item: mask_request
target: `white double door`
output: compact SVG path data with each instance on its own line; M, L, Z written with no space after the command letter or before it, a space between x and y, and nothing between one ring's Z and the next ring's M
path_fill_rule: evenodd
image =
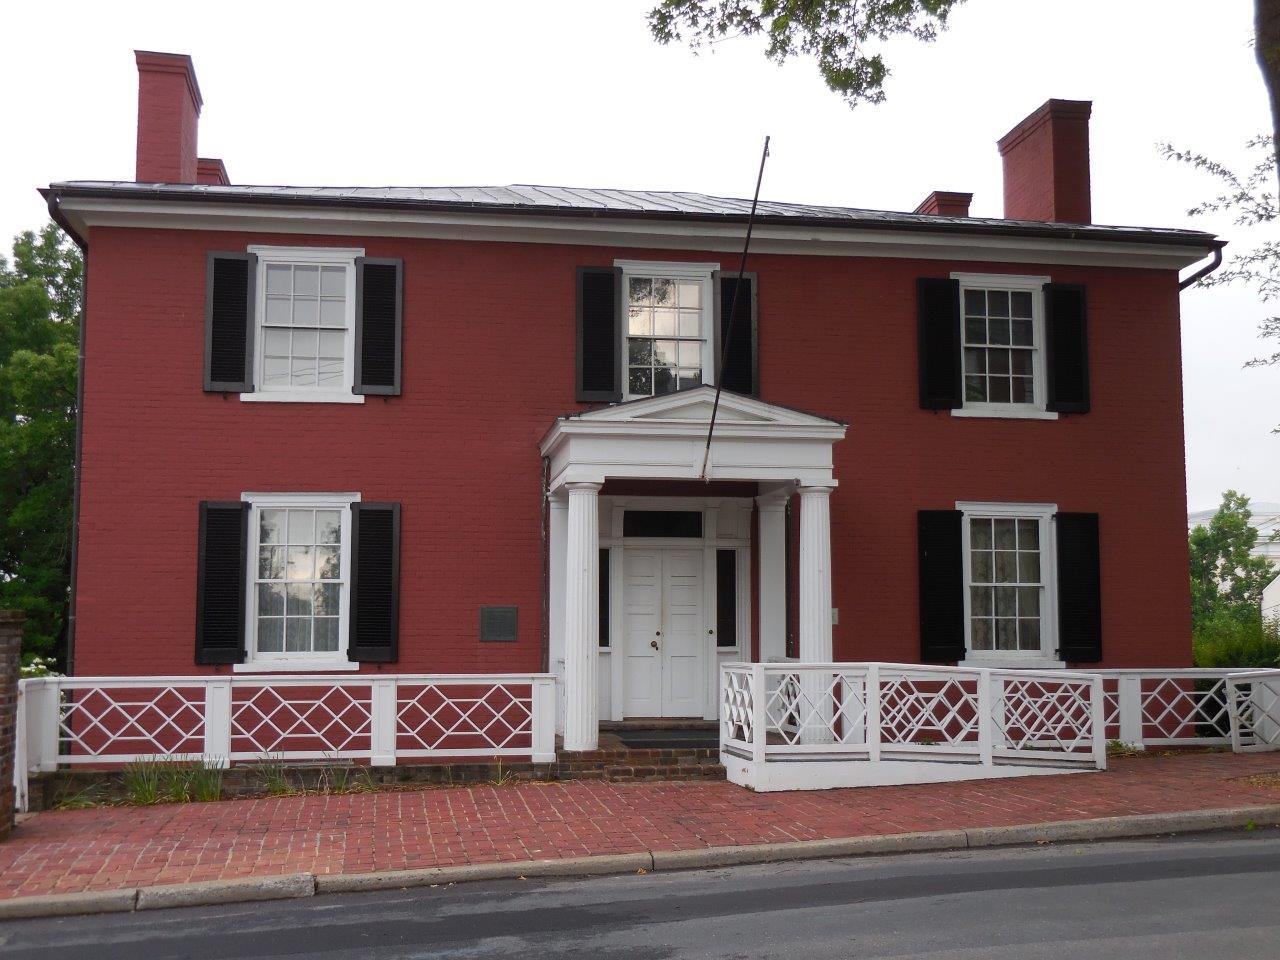
M708 647L703 588L704 550L678 547L636 548L624 549L624 637L626 657L624 667L625 715L629 717L702 717L704 712L706 656Z

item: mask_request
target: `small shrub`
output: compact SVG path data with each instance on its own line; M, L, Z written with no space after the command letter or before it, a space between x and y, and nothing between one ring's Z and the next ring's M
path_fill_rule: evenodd
M45 658L38 656L31 656L20 666L19 679L25 679L49 676L62 676L55 671L56 661L52 658Z
M1118 739L1108 741L1106 751L1108 756L1125 757L1148 756L1149 754L1139 745L1128 743Z
M283 758L277 755L268 755L253 766L254 778L260 790L265 793L272 796L290 795L296 792Z
M151 759L138 761L125 764L122 770L122 783L130 804L137 805L151 805L159 802L164 793L161 786L164 779L164 761Z
M1223 612L1195 626L1193 633L1193 646L1195 666L1205 668L1280 668L1280 620L1263 620L1260 616L1241 620Z

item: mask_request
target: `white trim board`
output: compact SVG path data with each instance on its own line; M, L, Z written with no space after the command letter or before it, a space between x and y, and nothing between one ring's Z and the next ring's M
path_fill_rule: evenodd
M270 209L258 204L217 204L101 198L61 197L58 208L80 233L99 226L337 236L402 237L736 252L740 252L743 224L734 222L672 221L658 219L481 214L452 212L292 206ZM1200 261L1212 251L1210 247L1089 237L1078 239L995 236L946 232L934 233L871 228L760 224L753 229L753 251L758 253L1103 266L1177 270Z

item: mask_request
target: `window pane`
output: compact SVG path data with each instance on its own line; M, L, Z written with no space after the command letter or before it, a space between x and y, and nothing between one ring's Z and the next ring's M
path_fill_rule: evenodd
M988 385L990 402L1004 402L1006 403L1010 401L1010 383L1007 377L991 377Z
M669 340L651 340L655 365L678 365L678 341Z
M981 316L985 316L985 292L980 290L965 290L965 310L966 314Z
M971 600L971 615L976 616L990 616L993 612L992 592L993 588L982 586L974 586L970 588Z
M332 652L338 650L338 619L334 617L319 617L314 622L314 650L318 652Z
M1010 341L1010 325L1008 319L993 319L989 321L988 329L990 342L994 344L1008 344Z
M971 641L973 650L992 650L992 621L988 619L975 619L971 620Z
M1024 320L1016 319L1011 322L1011 341L1014 345L1029 346L1033 345L1033 328L1030 320Z
M661 308L655 308L653 312L654 321L654 336L675 336L677 331L676 314L675 309Z
M321 286L321 295L331 297L345 297L346 279L346 268L331 266L322 267Z
M299 359L295 358L291 363L291 383L296 386L314 386L316 378L316 363L314 358L307 357Z
M1014 350L1009 352L1010 363L1009 368L1012 373L1019 376L1030 376L1032 373L1032 355L1030 350Z
M995 598L995 615L1002 617L1014 617L1017 613L1016 606L1017 588L1013 587L993 587Z
M259 540L261 544L283 543L285 534L285 510L261 510L259 516Z
M337 544L341 542L341 512L336 510L320 510L315 512L316 542L323 544Z
M996 627L995 648L1002 651L1017 650L1016 620L1010 619L997 619L995 623Z
M629 323L628 332L633 335L650 335L652 331L652 312L648 308L632 307L629 311Z
M314 599L316 616L337 616L340 611L340 603L341 585L334 583L315 584L315 594Z
M679 343L679 364L684 367L700 367L701 363L701 356L702 344L698 342L683 341Z
M295 298L293 302L293 321L295 325L316 325L318 316L318 302L314 299L301 299Z
M315 542L314 535L314 512L310 510L290 510L288 518L288 543L309 545Z
M1023 552L1018 554L1018 569L1020 581L1024 583L1040 583L1040 560L1038 552Z
M317 386L324 388L334 389L340 387L343 377L343 370L344 362L340 359L322 359L318 361L317 372Z
M1017 582L1017 553L1010 551L996 551L995 556L995 581L999 583L1010 583Z
M633 338L628 341L629 363L633 365L647 366L651 364L653 356L652 340Z
M678 389L683 390L694 389L702 385L701 371L680 370L678 378Z
M286 570L288 579L293 580L313 580L313 564L312 547L292 546L288 548L287 566Z
M1019 549L1039 549L1039 521L1032 519L1018 519L1017 524L1017 536Z
M981 402L986 400L986 380L984 376L978 375L971 375L965 377L965 397L966 401L972 401Z
M640 396L647 396L652 394L652 376L651 369L631 367L629 373L629 383L628 392L633 395Z
M259 562L258 575L259 579L282 579L284 572L284 559L285 551L283 547L265 547L259 549Z
M281 325L286 326L291 323L291 302L287 299L277 299L269 297L266 304L265 323L273 325Z
M1020 318L1031 318L1032 314L1032 294L1027 291L1016 291L1011 293L1011 312L1013 317Z
M316 560L316 579L335 580L340 578L340 548L336 546L320 546L315 548Z
M259 618L257 622L257 649L262 652L281 652L283 647L283 632L284 620L279 618Z
M282 294L288 296L291 292L292 282L291 278L292 267L288 265L268 264L266 275L266 288L268 294Z
M294 296L316 296L319 292L319 267L312 265L294 265L293 270Z
M992 520L988 518L975 518L970 521L970 531L971 547L978 549L989 549L992 545Z
M683 337L699 337L701 333L700 313L695 311L681 310L679 316L679 335Z
M1034 397L1031 377L1013 377L1010 382L1010 392L1011 402L1016 403L1030 403L1034 402Z
M286 622L285 652L306 652L310 650L311 630L312 621L308 618L289 618Z
M320 304L319 322L322 326L339 327L344 326L346 321L345 310L345 303L340 300L322 300Z
M654 395L664 395L673 392L676 388L676 374L674 369L664 368L658 368L654 370L653 379Z
M1018 592L1018 615L1024 617L1038 617L1040 613L1040 587L1019 587Z
M258 614L266 616L283 616L285 611L284 586L280 584L258 584Z
M1011 519L1000 518L993 520L995 548L1003 550L1013 550L1016 545L1016 522Z
M974 583L991 583L993 578L992 553L985 551L974 551L971 556L971 575Z
M287 386L290 381L290 361L286 358L265 358L264 363L264 386Z
M1020 619L1017 621L1018 627L1018 638L1019 650L1036 651L1041 649L1040 624L1039 619Z
M986 321L981 318L967 318L965 322L965 339L967 343L981 344L986 342Z
M674 305L676 301L676 294L675 285L671 280L656 278L652 280L653 299L656 305Z
M271 328L264 330L264 348L266 356L288 357L290 351L291 335L289 331L284 329Z
M964 351L965 355L965 369L967 373L976 374L986 373L986 352L984 349L968 348Z
M989 316L1006 318L1010 316L1009 309L1009 291L989 290L987 293L987 303Z
M338 331L326 331L320 331L318 345L319 349L318 356L333 359L343 359L345 351L344 347L345 333Z
M989 368L989 372L993 374L1007 374L1009 371L1010 359L1010 351L1001 349L991 349L987 351Z
M630 302L634 304L646 304L651 302L652 294L652 281L647 278L636 278L634 277L629 279L630 287Z
M296 584L292 583L287 585L286 602L286 611L289 616L311 616L313 600L313 586L309 584Z
M318 356L318 331L312 330L294 330L292 334L292 355L295 359L302 358L312 358Z

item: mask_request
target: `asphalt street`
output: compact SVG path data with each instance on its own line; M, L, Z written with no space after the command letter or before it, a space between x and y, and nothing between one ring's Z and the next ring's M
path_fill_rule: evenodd
M807 862L577 880L495 882L205 908L0 923L0 956L7 960L41 958L109 960L305 957L320 958L534 958L659 960L663 958L929 958L933 960L1021 960L1107 958L1142 960L1219 957L1280 958L1280 834L1260 831L1187 838Z

